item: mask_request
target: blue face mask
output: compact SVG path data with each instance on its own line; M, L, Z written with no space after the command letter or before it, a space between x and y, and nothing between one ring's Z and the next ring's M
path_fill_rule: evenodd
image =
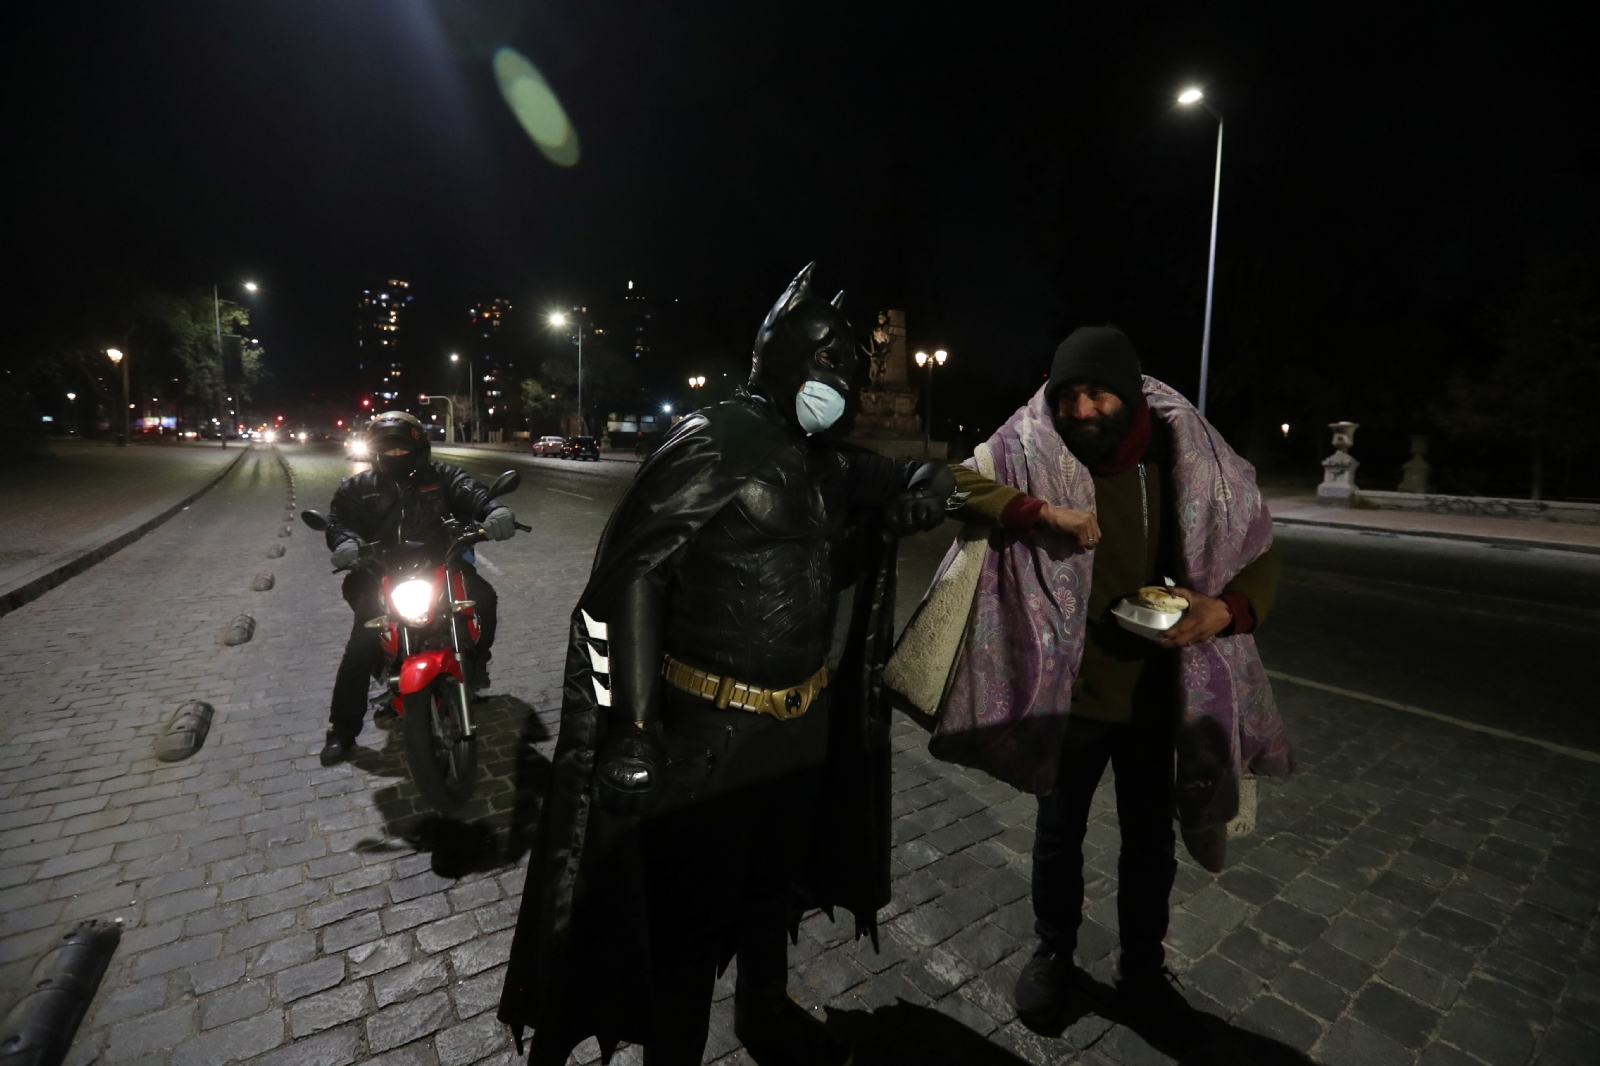
M796 396L796 407L799 424L808 433L822 432L836 422L844 413L846 402L843 396L829 385L813 380L807 380Z

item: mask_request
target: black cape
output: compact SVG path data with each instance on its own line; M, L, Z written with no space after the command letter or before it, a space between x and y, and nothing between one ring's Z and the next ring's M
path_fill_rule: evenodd
M559 736L528 870L498 1017L512 1027L520 1051L524 1027L535 1030L530 1061L535 1066L562 1066L575 1045L595 1035L607 1061L618 1042L651 1043L651 957L638 818L605 812L593 800L592 773L604 725L590 650L604 657L609 648L591 637L583 617L606 619L615 592L666 560L722 508L773 453L744 445L762 437L747 420L757 416L745 405L730 403L686 418L636 476L603 533L589 584L571 618ZM892 649L897 539L883 528L878 512L851 513L836 541L834 596L855 585L845 649L830 681L830 737L813 841L797 887L793 921L806 909L844 907L855 917L856 933L877 940L876 913L890 902L890 707L881 682L881 670ZM853 446L812 437L812 446L854 451Z

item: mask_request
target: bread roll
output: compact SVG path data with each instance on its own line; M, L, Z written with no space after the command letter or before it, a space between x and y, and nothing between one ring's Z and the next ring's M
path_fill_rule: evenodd
M1139 589L1136 595L1136 601L1139 605L1152 610L1169 613L1180 613L1189 608L1190 604L1188 600L1174 594L1168 589L1157 586L1147 586Z

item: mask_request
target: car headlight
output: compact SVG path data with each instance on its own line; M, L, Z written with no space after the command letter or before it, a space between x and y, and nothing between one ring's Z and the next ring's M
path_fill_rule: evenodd
M391 590L390 597L393 608L404 620L413 624L423 624L427 620L434 598L434 590L431 582L423 579L411 579L401 583Z
M365 442L360 440L351 440L349 443L349 451L352 456L363 456L367 454L367 447Z

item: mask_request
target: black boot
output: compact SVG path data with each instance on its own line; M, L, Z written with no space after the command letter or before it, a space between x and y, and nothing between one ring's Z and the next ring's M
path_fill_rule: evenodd
M787 994L787 945L782 924L782 902L772 910L779 920L741 922L738 938L738 974L735 993L735 1033L750 1057L760 1066L847 1066L853 1060L850 1046L828 1031L822 1022L790 999Z
M1079 1013L1096 1005L1093 979L1075 964L1070 952L1055 950L1042 943L1023 969L1014 989L1014 1003L1019 1015L1039 1015L1067 1010L1075 1006L1080 1008Z
M319 756L321 764L326 767L335 765L346 760L355 742L355 737L335 730L328 730L326 738L326 743Z

